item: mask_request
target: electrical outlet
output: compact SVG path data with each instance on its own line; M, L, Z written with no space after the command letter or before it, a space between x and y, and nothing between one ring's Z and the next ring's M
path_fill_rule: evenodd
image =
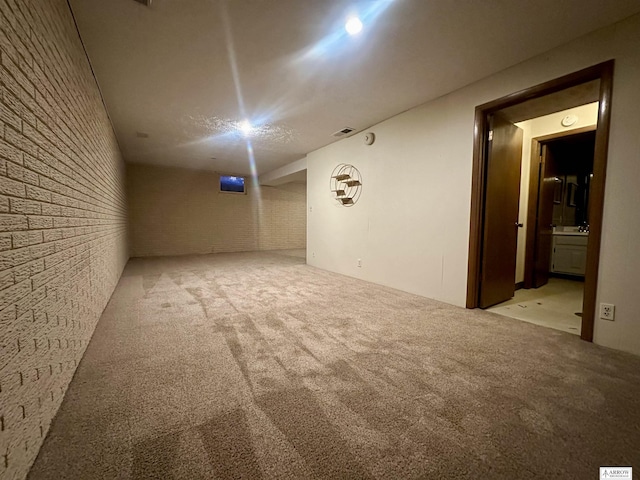
M600 303L600 318L603 319L613 321L615 317L615 305L611 304L604 303Z
M312 258L315 258L316 256L315 252L312 252Z
M362 260L360 259L357 260L357 265L358 267L362 267Z

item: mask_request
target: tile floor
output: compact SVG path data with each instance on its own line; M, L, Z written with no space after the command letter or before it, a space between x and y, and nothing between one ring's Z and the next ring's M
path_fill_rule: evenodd
M521 289L516 291L512 299L487 309L489 311L513 318L579 335L581 331L581 317L575 314L582 311L583 289L584 285L583 281L555 278L550 278L549 283L537 289Z

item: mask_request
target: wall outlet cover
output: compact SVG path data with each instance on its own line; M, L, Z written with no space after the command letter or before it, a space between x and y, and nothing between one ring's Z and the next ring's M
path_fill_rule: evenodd
M601 319L613 321L615 317L615 305L611 304L604 303L600 303L600 315L599 315Z

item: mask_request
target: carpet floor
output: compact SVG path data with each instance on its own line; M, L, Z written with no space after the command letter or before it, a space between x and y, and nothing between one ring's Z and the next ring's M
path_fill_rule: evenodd
M582 342L577 336L478 310L467 310L310 267L299 257L273 253L249 253L130 260L94 334L30 474L29 479L461 479L598 478L598 466L633 465L636 477L640 472L640 358Z

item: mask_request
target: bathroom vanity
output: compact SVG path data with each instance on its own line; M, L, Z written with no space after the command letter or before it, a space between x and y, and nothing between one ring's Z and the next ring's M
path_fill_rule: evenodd
M554 227L553 234L552 252L550 272L568 275L585 276L588 238L589 234L588 232L579 231L579 227L568 227Z

